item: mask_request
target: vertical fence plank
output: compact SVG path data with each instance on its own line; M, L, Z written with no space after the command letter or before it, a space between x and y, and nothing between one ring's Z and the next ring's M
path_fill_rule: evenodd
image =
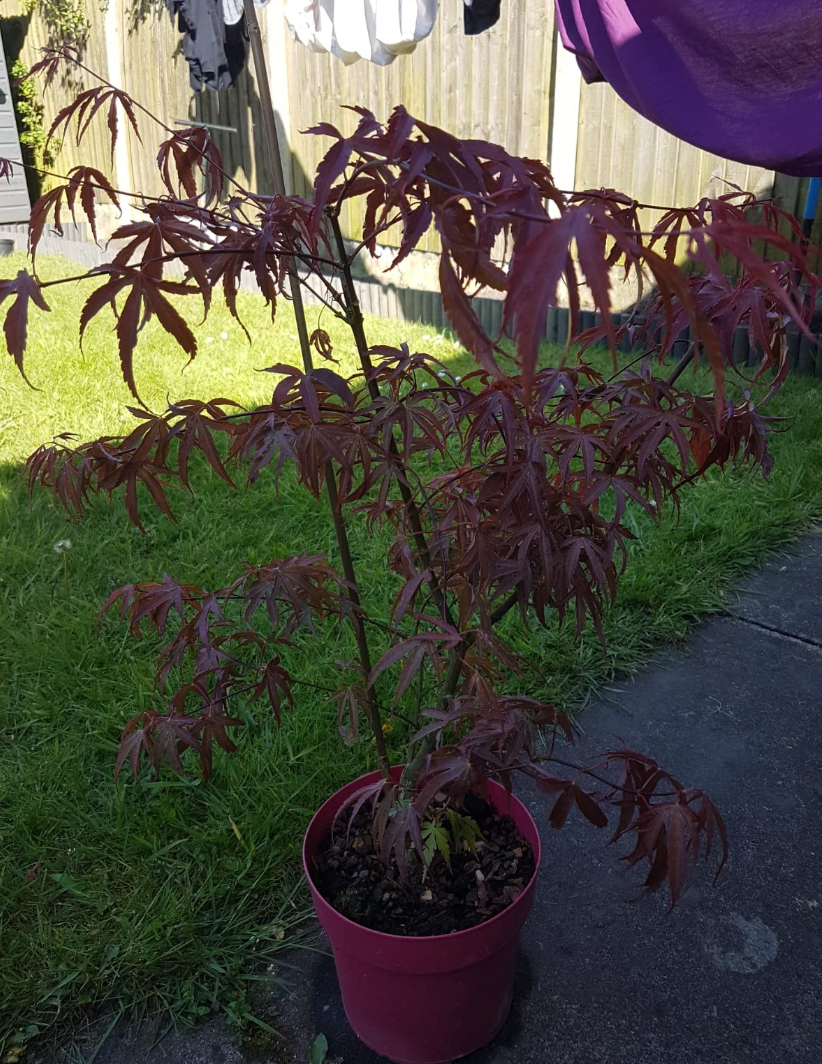
M800 339L798 365L798 372L803 375L814 375L816 367L816 352L817 344L815 338L813 339L803 334Z
M742 366L746 365L748 360L749 344L748 332L745 327L740 326L735 329L733 342L732 363L736 366Z

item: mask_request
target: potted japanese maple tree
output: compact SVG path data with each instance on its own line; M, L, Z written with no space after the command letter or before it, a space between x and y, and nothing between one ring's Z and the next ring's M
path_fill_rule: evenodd
M334 140L317 171L313 201L250 192L227 174L206 129L168 129L119 89L101 80L60 111L51 134L76 124L80 138L102 108L115 139L118 114L157 122L165 136L157 159L166 194L132 197L137 218L113 233L114 257L83 275L99 281L80 314L80 335L102 311L113 312L123 376L139 403L131 359L142 327L154 317L190 358L197 340L169 296L197 298L207 314L216 288L236 318L240 281L250 274L271 308L304 285L350 326L361 367L352 377L339 374L327 333L301 329L302 367L270 359L276 378L270 403L249 411L226 399L179 401L158 413L137 405L131 432L75 445L67 436L40 447L28 460L29 479L54 491L73 516L80 516L91 493L122 493L132 523L148 500L170 515L165 485L187 479L194 450L227 482L235 465L252 481L291 465L305 490L327 499L337 535L338 559L317 555L309 538L294 555L251 566L218 591L165 579L117 588L102 609L118 606L136 636L147 625L170 637L159 658L158 685L169 692L167 709L149 708L125 724L116 765L184 773L190 758L210 777L215 745L232 752L243 704L266 699L278 721L308 677L294 667L288 647L299 631L338 622L351 630L356 653L336 692L341 730L355 742L368 721L377 769L329 797L308 828L302 853L316 910L332 941L347 1014L363 1041L398 1062L430 1064L466 1054L494 1037L510 1006L517 936L529 910L541 854L538 828L512 790L523 775L553 797L548 823L560 829L574 810L599 829L614 818L614 839L632 838L628 865L644 864L648 891L667 883L674 905L699 857L728 852L723 821L704 791L682 783L647 755L620 747L581 764L566 752L574 737L571 720L539 697L539 679L499 630L508 613L543 626L554 616L603 635L602 618L624 566L628 506L665 521L687 486L713 466L734 463L769 469L765 418L747 390L735 399L724 387L735 328L747 325L762 355L755 376L770 383L764 403L786 375L786 322L805 330L813 300L803 301L798 282L813 283L794 222L775 205L736 191L690 208L657 208L653 231L643 232L638 203L611 190L561 192L546 166L482 141L460 140L397 109L384 126L364 110L351 137L326 124L312 131ZM433 226L441 242L440 281L444 310L476 368L461 379L431 354L369 345L351 271L358 253L395 233L400 263ZM33 270L44 226L83 211L95 231L95 200L124 198L98 169L81 165L34 205L30 230L32 269L0 283L8 347L22 373L28 310L48 311L47 288ZM347 531L352 516L393 532L385 563L398 585L390 617L375 616L362 597ZM625 330L611 323L611 283L617 269L653 287L632 363L618 367L615 353ZM556 366L540 363L540 340L562 283L577 347ZM504 310L501 336L487 334L471 303L483 287L498 292ZM713 368L713 394L695 394L680 385L682 371L699 351ZM344 203L363 204L360 239L346 244L337 218ZM392 765L383 731L391 718L408 730L408 752ZM584 359L594 342L614 351L614 371L605 376ZM580 289L584 286L602 324L579 334ZM70 54L49 51L32 73L50 78ZM676 366L663 362L687 329L690 343Z

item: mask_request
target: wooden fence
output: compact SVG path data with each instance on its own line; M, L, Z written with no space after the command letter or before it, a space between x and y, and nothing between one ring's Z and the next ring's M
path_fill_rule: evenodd
M83 60L90 69L123 88L168 126L178 129L201 121L221 128L213 131L229 172L254 188L263 177L257 173L257 160L264 159L258 97L252 73L248 64L233 90L223 93L195 93L190 89L187 65L181 51L181 37L161 0L141 4L138 0L108 0L108 6L87 0L90 27ZM113 178L118 186L156 196L162 189L155 163L157 143L167 135L144 116L139 116L143 147L128 127L124 132L123 151L112 160L104 113L90 127L81 145L77 145L73 134L63 140L58 157L58 169L63 173L78 163L91 163ZM39 16L24 16L20 0L5 0L0 26L7 22L11 31L3 33L4 41L22 37L21 58L28 67L36 61L50 34ZM81 70L66 81L54 83L44 95L46 129L70 95L97 82Z
M384 69L362 62L347 67L329 55L313 54L289 37L276 0L260 12L268 48L272 93L288 151L285 169L291 190L308 194L317 162L329 142L325 138L305 136L300 132L324 119L349 130L355 117L340 106L346 103L365 105L384 118L401 102L415 115L460 135L502 142L512 152L548 160L563 187L615 187L647 202L686 204L723 190L729 181L762 194L773 190L791 210L801 211L806 182L720 159L674 138L637 115L605 85L582 85L573 61L558 46L551 3L503 3L500 24L476 38L463 35L461 3L444 1L433 34L412 53ZM169 126L203 122L218 128L213 131L229 172L253 188L268 189L268 178L258 94L250 62L233 91L192 93L180 37L161 0L86 0L90 27L86 57L89 66L124 88ZM112 163L103 115L78 150L72 136L64 140L57 166L62 172L79 162L89 162L111 173L118 185L155 195L160 189L153 148L163 134L143 118L145 148L129 132ZM49 34L37 14L23 19L21 59L31 66ZM44 99L48 125L70 92L91 82L82 74L73 85L54 85ZM4 0L0 27L13 15L22 15L22 0ZM347 218L347 231L356 236L354 219ZM815 236L822 236L822 218L818 219Z

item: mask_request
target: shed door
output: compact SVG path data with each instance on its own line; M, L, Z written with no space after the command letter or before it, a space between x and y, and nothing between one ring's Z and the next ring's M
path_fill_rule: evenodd
M22 158L10 88L10 83L4 53L0 46L0 157L7 158L15 162L20 162ZM13 176L10 182L0 177L0 225L22 224L29 221L30 203L25 176L22 166L15 166Z

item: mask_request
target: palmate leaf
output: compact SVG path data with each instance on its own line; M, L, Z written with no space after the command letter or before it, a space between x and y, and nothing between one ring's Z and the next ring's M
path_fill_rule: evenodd
M80 342L92 319L107 305L117 314L116 329L121 369L123 378L132 394L139 399L136 382L133 373L133 356L140 331L153 317L157 318L161 326L192 360L197 352L197 341L185 320L166 297L166 293L180 295L190 294L198 289L186 283L168 281L151 275L143 270L108 263L92 271L94 275L104 275L110 279L91 293L82 310L80 320ZM123 295L126 299L118 310L117 299Z
M206 200L219 200L223 190L225 174L222 157L206 126L195 126L174 132L170 138L162 143L157 158L157 165L166 188L174 196L181 188L187 197L193 199L200 195L197 173L208 182L205 190Z
M174 610L180 621L184 621L191 610L199 611L205 593L194 585L181 584L164 573L162 582L125 585L115 590L100 609L98 617L103 615L119 603L122 617L128 616L130 634L141 637L143 620L147 620L159 635L164 635L169 615Z
M19 270L15 279L0 280L0 307L8 298L13 297L11 305L7 311L3 328L8 351L12 356L19 371L24 377L23 360L27 343L29 306L31 302L39 309L47 312L51 309L44 298L40 285L36 279L25 270Z
M151 723L148 757L157 774L164 762L176 773L182 777L185 773L180 754L187 748L201 754L201 745L194 733L197 723L196 717L174 712L156 715Z
M423 843L423 858L425 866L429 866L438 852L446 864L450 863L451 852L449 831L445 825L432 819L427 819L422 822L421 832Z
M195 283L203 302L206 316L210 308L212 291L203 257L212 242L207 232L197 223L199 211L192 209L190 213L176 209L164 202L147 204L144 208L147 220L135 221L120 227L112 234L111 241L124 242L118 249L112 263L118 267L139 269L146 276L160 280L164 277L166 261L177 257L185 267L187 278Z
M365 690L361 682L355 680L347 683L343 682L334 694L337 707L337 728L339 736L348 747L357 742L359 735L359 721L361 711L367 714L367 699ZM351 668L349 664L342 662L337 662L345 668Z
M115 147L119 131L118 122L118 110L122 108L137 139L141 142L141 137L136 117L134 101L127 92L107 84L100 84L82 92L58 111L47 133L47 143L59 133L63 140L73 120L76 124L76 144L80 144L93 118L108 103L106 116L111 146L111 158L113 164Z
M386 820L393 805L397 787L383 778L375 782L367 784L355 790L340 806L332 823L332 833L336 833L337 827L341 820L347 820L349 833L353 822L362 808L369 805L373 819L380 804L386 809Z
M223 398L218 398L205 402L194 400L183 400L169 405L167 419L177 418L168 434L170 439L178 440L176 472L183 484L189 488L189 477L188 466L191 455L196 449L204 456L212 470L229 485L233 486L233 482L217 449L214 436L233 434L232 422L227 418L228 413L241 409L238 403ZM140 411L132 411L136 416Z
M368 678L367 685L370 688L382 673L402 660L403 665L394 695L393 704L397 702L409 688L427 656L435 667L439 665L441 649L454 649L460 642L459 632L447 625L440 625L443 631L422 632L408 638L389 648L374 665Z
M279 656L275 656L263 667L260 680L249 701L253 702L266 695L277 723L281 723L284 704L289 708L294 709L294 700L291 688L291 677L282 664Z
M120 206L117 192L103 173L93 167L78 166L68 171L66 184L57 185L38 199L32 208L29 224L28 245L31 258L35 261L37 249L50 217L58 235L62 235L62 213L64 206L71 215L72 220L77 221L78 206L87 219L95 241L98 237L96 211L97 192L103 193L116 208Z
M139 774L142 756L150 754L150 747L145 724L146 714L138 714L126 726L122 734L117 756L115 762L114 773L116 780L127 760L135 779ZM139 723L143 723L143 727L138 727Z
M119 201L117 193L108 180L100 171L91 167L79 166L71 170L68 175L69 181L65 199L74 219L75 216L75 204L78 200L89 223L95 242L98 237L96 221L95 201L97 192L103 192L115 208L119 208Z
M77 57L74 49L68 45L57 47L48 45L41 50L41 58L29 68L28 72L16 81L14 85L22 85L25 81L44 76L44 89L48 89L51 83L65 63L69 63L75 61Z

